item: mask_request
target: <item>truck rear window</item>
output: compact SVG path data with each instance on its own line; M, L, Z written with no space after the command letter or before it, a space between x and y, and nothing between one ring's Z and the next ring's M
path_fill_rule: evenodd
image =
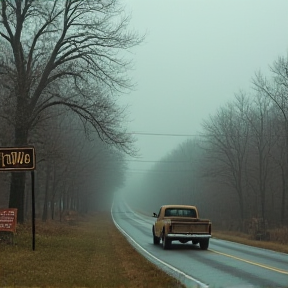
M167 208L165 211L165 216L171 216L188 217L197 218L195 209L191 209L175 208Z

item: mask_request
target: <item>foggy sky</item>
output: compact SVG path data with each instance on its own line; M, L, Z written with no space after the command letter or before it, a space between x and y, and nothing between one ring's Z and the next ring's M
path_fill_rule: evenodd
M132 50L130 55L134 62L134 69L130 74L137 87L129 95L121 96L121 103L128 104L130 113L129 130L137 133L160 134L166 134L161 136L151 135L135 135L138 140L136 144L140 151L141 161L157 161L190 137L184 136L166 136L172 134L198 135L201 130L201 123L210 115L216 113L218 108L233 100L236 93L242 90L252 93L251 84L251 79L257 71L261 70L265 75L269 76L268 67L280 56L287 56L288 40L288 0L282 0L176 0L123 0L127 13L132 15L131 28L142 34L147 33L144 43ZM132 162L129 167L131 172L147 170L154 162Z

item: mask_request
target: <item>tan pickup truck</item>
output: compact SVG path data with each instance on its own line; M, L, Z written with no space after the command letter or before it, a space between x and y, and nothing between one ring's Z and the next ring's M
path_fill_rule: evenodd
M153 217L157 218L152 228L153 238L153 244L159 244L161 239L164 249L169 249L173 240L177 240L182 243L186 243L191 240L193 244L199 244L201 249L204 250L208 249L209 244L209 240L211 237L211 224L210 220L204 219L199 219L198 209L194 206L184 205L165 205L160 208L159 214L153 213Z

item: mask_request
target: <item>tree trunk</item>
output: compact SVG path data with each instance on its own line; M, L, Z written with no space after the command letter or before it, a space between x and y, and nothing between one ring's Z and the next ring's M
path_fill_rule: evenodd
M25 196L24 198L25 192L25 172L12 172L12 174L10 188L9 208L16 208L18 209L17 214L17 222L19 223L23 223L24 221L24 204Z
M54 220L55 208L55 202L54 204L55 200L55 195L53 192L53 195L52 195L50 203L51 207L51 219Z
M285 225L285 213L286 195L286 190L287 184L285 174L287 173L283 171L284 170L282 166L282 190L281 201L281 206L280 221L282 225ZM284 168L287 169L287 168L288 167Z
M50 171L50 166L48 162L47 167L46 177L45 192L44 201L42 217L42 221L45 222L47 221L48 213L48 197L49 187Z
M12 172L11 182L10 187L9 208L16 208L18 209L17 214L17 222L19 223L23 223L24 221L24 217L25 213L24 209L25 193L25 172ZM25 146L27 142L27 136L28 138L27 130L22 126L24 125L17 125L15 129L15 146L18 147Z

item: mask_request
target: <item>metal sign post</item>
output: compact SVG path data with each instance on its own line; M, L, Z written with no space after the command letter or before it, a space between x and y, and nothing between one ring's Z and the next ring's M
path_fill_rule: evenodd
M3 148L0 148L0 171L31 171L32 201L32 246L33 252L35 249L35 180L34 173L36 161L35 160L35 151L34 147L7 147Z
M34 252L35 248L35 190L34 192L35 182L34 171L31 171L31 175L32 189L32 249Z

